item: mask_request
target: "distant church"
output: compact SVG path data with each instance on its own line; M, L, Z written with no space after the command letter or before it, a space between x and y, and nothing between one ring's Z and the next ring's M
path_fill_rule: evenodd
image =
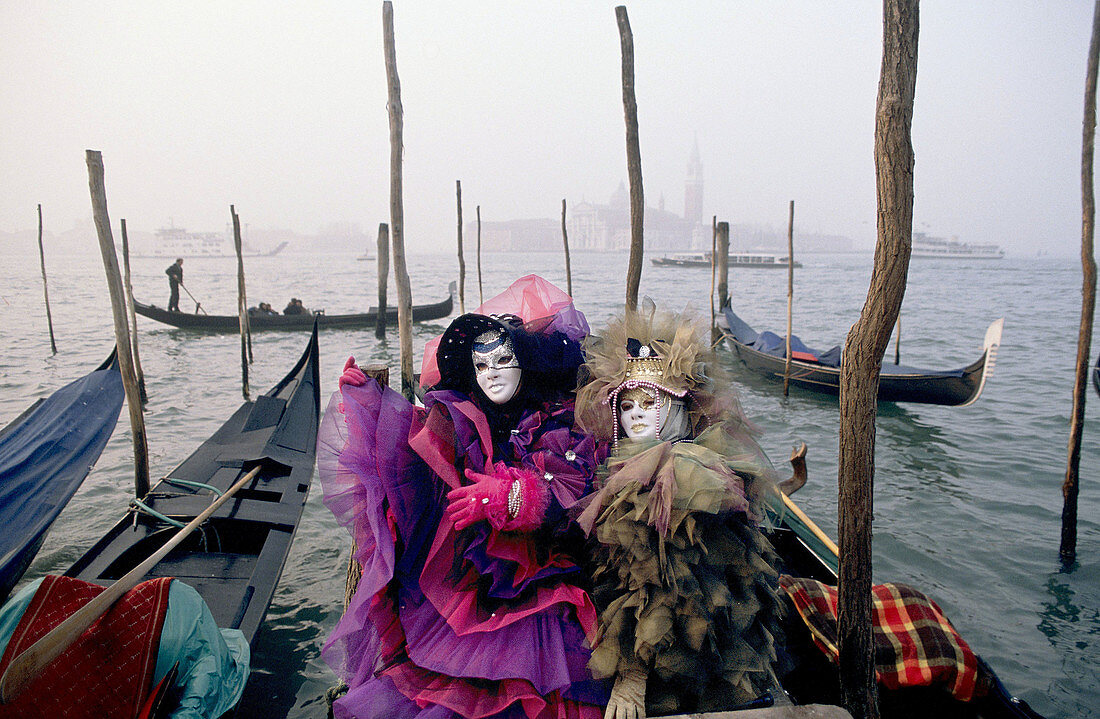
M643 224L645 249L656 251L684 251L711 247L711 227L703 224L703 169L697 141L693 147L687 169L685 188L684 216L666 210L664 195L660 196L657 208L647 206L644 211ZM629 191L623 181L604 205L583 201L567 208L566 227L570 248L578 250L609 251L629 249L631 232ZM482 223L482 246L488 251L535 251L560 247L562 241L560 220L527 219ZM476 224L467 226L467 234L476 232Z
M685 187L684 215L680 216L666 210L664 195L660 196L657 207L646 206L643 217L644 244L647 250L668 251L682 251L696 249L704 235L709 236L702 224L703 212L703 169L697 141L693 147L688 166ZM583 202L575 206L567 216L567 229L571 247L589 250L629 250L631 229L629 192L622 181L606 205Z

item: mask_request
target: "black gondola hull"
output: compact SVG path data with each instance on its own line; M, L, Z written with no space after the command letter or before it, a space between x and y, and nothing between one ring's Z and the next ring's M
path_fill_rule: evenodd
M282 330L291 331L310 330L315 320L321 328L360 329L374 329L378 317L377 308L371 308L368 312L352 314L250 315L249 324L252 331ZM149 305L135 301L134 306L136 313L158 322L182 329L201 330L215 332L239 332L239 317L235 315L212 315L183 312L172 312L154 305ZM453 312L455 283L451 283L450 295L444 300L436 303L414 306L412 310L412 322L430 321L447 317ZM398 314L397 306L388 306L386 310L386 320L391 325L397 322Z
M210 485L223 492L259 464L260 474L218 509L212 517L149 571L145 578L172 576L194 587L203 598L220 627L240 629L248 642L253 642L277 586L310 489L320 408L317 334L315 329L304 354L289 374L265 395L245 403L205 442L142 499L145 504L159 514L186 524L214 501L210 490L171 483L173 479ZM105 585L126 574L175 535L179 529L151 514L132 510L68 569L66 575Z
M949 372L925 371L914 368L899 371L885 364L879 378L878 401L905 402L953 406L966 405L976 400L980 394L991 366L991 350L987 347L978 360L961 369ZM722 328L726 345L748 368L772 380L783 381L786 371L786 359L754 348L730 332L731 321L723 317ZM792 358L789 377L791 384L818 393L839 396L840 368L800 360ZM995 341L999 344L999 332Z

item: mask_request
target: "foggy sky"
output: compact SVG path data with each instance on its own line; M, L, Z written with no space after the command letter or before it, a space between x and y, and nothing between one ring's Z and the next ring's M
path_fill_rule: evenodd
M0 4L0 233L35 228L41 202L47 230L62 232L91 217L85 149L102 151L110 217L147 232L171 222L198 232L225 229L231 204L251 227L291 229L308 235L333 222L357 222L369 236L389 217L389 145L381 2L164 1L104 2L71 1ZM642 165L647 204L683 213L686 164L697 140L705 176L704 214L734 223L758 223L786 229L787 202L796 201L796 231L843 234L869 246L875 238L874 113L881 58L881 2L721 0L673 3L648 0L626 4L633 32ZM613 2L394 1L394 22L404 118L404 208L406 245L413 251L454 250L456 180L462 180L464 219L480 204L483 221L559 216L562 200L604 202L627 177L619 41ZM1092 3L927 0L921 4L917 94L914 117L915 229L970 242L996 242L1013 254L1077 254L1081 239L1081 129Z

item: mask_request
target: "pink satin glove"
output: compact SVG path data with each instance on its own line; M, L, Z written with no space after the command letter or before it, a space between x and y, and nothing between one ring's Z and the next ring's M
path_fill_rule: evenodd
M445 517L453 523L456 530L462 530L479 521L488 519L495 527L503 524L507 508L507 499L513 480L510 476L504 478L475 472L467 468L464 475L474 483L456 488L447 493L448 505L445 510Z
M365 373L356 365L354 356L349 356L344 367L343 373L339 379L338 385L341 389L345 384L358 387L366 384L367 380Z

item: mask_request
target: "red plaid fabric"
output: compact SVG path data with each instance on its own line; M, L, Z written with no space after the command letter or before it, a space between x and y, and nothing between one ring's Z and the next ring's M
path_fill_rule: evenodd
M960 701L968 701L975 696L979 677L977 657L935 603L923 594L905 585L888 583L872 586L872 602L876 673L878 680L886 687L892 689L941 683ZM837 589L815 580L782 575L779 582L810 631L814 642L835 664L838 660Z
M100 719L104 717L137 717L149 692L156 664L160 633L167 608L170 577L143 582L128 592L32 681L15 702L0 707L0 718ZM104 590L101 586L70 578L50 575L45 578L23 615L0 661L0 673L5 671L14 658L70 615Z

